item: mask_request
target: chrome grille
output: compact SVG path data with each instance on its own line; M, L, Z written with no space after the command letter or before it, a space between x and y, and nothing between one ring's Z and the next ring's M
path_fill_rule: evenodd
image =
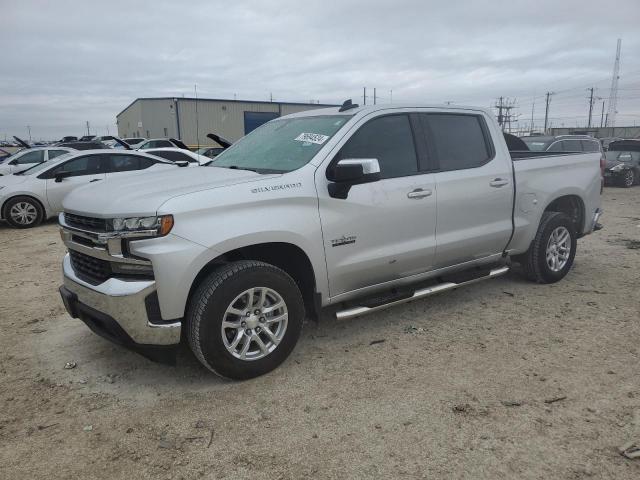
M112 271L110 262L104 260L89 256L74 250L69 250L69 253L72 267L77 276L88 283L95 285L102 283L112 276Z
M64 219L66 224L71 227L98 232L107 232L107 219L89 217L83 216L68 213L64 213Z

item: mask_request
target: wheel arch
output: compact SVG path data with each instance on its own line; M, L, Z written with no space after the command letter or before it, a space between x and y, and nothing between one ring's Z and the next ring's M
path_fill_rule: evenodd
M192 281L187 298L187 305L198 286L210 273L221 266L230 262L242 260L256 260L271 264L281 269L291 276L298 286L303 297L307 314L316 317L320 307L320 301L318 297L315 272L311 260L302 248L294 244L285 242L263 242L239 247L219 255L208 262L201 268Z
M558 212L567 214L573 220L578 237L582 236L585 229L585 207L583 199L579 195L571 194L570 194L557 197L550 202L544 210L544 212Z
M0 208L0 218L5 219L6 221L5 210L8 202L17 197L28 197L32 199L37 202L42 210L43 214L43 221L49 218L49 213L43 201L35 195L31 193L16 193L5 199Z

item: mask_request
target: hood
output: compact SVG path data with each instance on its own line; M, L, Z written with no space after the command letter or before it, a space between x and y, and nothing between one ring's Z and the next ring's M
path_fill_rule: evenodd
M617 165L622 164L627 165L629 165L624 162L623 162L616 160L607 160L606 163L606 167L604 167L608 170Z
M156 165L146 170L134 173L125 177L109 179L73 190L64 200L63 205L65 211L87 216L107 218L117 216L133 216L154 215L162 204L175 197L200 191L271 178L279 175L261 175L251 171L212 167L177 167L173 165Z

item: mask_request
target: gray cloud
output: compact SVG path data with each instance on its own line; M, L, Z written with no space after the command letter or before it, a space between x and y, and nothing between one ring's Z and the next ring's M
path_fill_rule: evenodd
M0 136L26 133L26 125L31 125L34 138L52 138L81 133L87 119L99 134L115 130L115 115L137 96L192 96L195 83L201 96L266 100L272 91L276 100L336 102L349 98L362 102L362 86L376 87L381 102L388 102L392 89L394 101L430 103L452 102L489 106L500 94L517 98L521 122L529 122L534 95L537 123L541 123L543 93L556 90L551 110L553 125L584 123L587 112L586 87L595 86L599 97L608 97L616 38L623 38L618 125L640 122L640 58L632 54L640 49L637 21L640 16L638 0L612 0L605 5L580 1L396 1L392 2L336 1L194 1L186 3L159 0L145 3L117 1L103 2L0 0L3 19L0 34Z

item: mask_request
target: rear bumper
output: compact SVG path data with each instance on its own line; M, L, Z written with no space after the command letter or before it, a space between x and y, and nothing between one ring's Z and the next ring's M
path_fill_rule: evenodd
M128 280L111 278L98 285L92 285L77 277L71 265L68 253L63 260L63 285L60 290L66 309L72 317L81 319L96 333L114 342L142 353L150 347L159 347L175 346L180 342L181 328L181 321L161 322L155 284L154 280Z

